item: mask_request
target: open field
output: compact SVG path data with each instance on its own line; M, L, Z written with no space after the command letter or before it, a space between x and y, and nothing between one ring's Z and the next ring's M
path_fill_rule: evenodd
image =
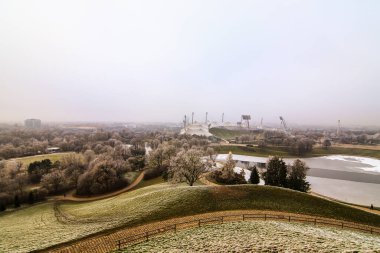
M0 252L23 252L42 248L84 237L102 231L125 227L129 227L172 218L224 210L270 210L313 215L356 222L380 227L380 220L379 216L310 195L276 187L246 185L230 186L178 186L166 184L158 184L122 194L111 198L91 202L81 203L62 202L55 206L52 202L37 205L17 211L0 215L0 227L3 228L0 243Z
M266 157L276 155L285 158L294 158L300 156L291 155L285 147L274 147L272 146L263 148L253 147L249 147L238 145L221 145L213 147L217 153L225 154L231 151L234 154L241 155L245 155ZM312 152L307 154L301 157L314 157L332 155L345 155L356 156L371 157L375 158L380 159L380 150L356 148L331 147L327 149L319 148L314 148Z
M355 144L357 145L351 144L333 144L332 148L333 147L350 148L359 149L363 149L376 150L380 151L380 145L363 145Z
M22 162L24 165L25 166L29 165L31 163L36 161L40 161L46 159L50 159L53 163L56 161L60 160L62 156L72 153L75 153L73 152L64 152L60 153L46 154L40 155L30 156L18 158L11 159L9 160L14 160Z
M364 251L371 251L380 250L380 236L323 226L315 226L308 224L289 223L274 221L252 221L248 222L235 222L218 225L209 225L198 228L193 228L175 233L169 233L129 247L123 252L216 252L214 253L223 252L321 252Z
M212 128L208 131L211 133L215 136L219 138L226 139L235 139L235 137L238 137L243 135L258 136L260 135L262 131L258 130L252 131L254 130L232 130L221 128Z

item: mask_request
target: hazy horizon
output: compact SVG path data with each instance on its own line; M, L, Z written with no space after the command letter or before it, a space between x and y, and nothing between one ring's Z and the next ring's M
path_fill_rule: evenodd
M256 125L263 116L264 122L277 123L281 114L292 125L336 125L338 118L345 125L380 126L380 28L380 1L159 1L36 1L0 0L0 122L20 122L27 118L38 118L45 122L181 122L185 114L191 117L191 112L196 112L196 120L204 121L206 110L211 121L220 121L221 113L225 112L225 121L236 122L242 114L251 114Z

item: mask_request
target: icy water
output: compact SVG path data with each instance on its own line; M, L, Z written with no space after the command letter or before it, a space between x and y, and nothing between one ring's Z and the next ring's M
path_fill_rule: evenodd
M328 156L302 159L311 169L308 174L307 178L311 185L312 191L320 194L346 202L368 206L372 204L380 208L380 160L372 158L351 156L336 155ZM250 156L236 155L232 155L235 160L254 162L265 162L268 158ZM218 155L217 160L224 160L227 155ZM295 159L283 159L288 163L292 163Z

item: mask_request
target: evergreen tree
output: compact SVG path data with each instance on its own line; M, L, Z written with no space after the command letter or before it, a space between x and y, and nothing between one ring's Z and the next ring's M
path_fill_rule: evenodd
M20 207L20 201L18 195L15 195L14 200L14 207L16 208Z
M252 169L249 181L252 184L259 184L260 180L259 174L257 169L255 165Z
M274 157L273 157L268 160L265 173L263 173L263 178L265 182L265 185L270 185L275 186L286 187L287 175L287 167L284 161L280 158L276 156Z
M309 171L309 167L307 167L305 163L298 159L296 160L295 160L290 168L290 173L288 179L288 188L299 191L306 192L310 189L310 184L306 180L306 173L308 169Z

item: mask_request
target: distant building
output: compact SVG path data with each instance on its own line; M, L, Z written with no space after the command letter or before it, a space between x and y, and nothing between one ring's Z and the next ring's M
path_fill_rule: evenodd
M41 120L39 119L27 119L24 121L25 127L30 128L35 128L33 129L40 128L41 128Z
M59 147L50 147L46 149L46 152L49 153L53 153L60 152L61 151Z

